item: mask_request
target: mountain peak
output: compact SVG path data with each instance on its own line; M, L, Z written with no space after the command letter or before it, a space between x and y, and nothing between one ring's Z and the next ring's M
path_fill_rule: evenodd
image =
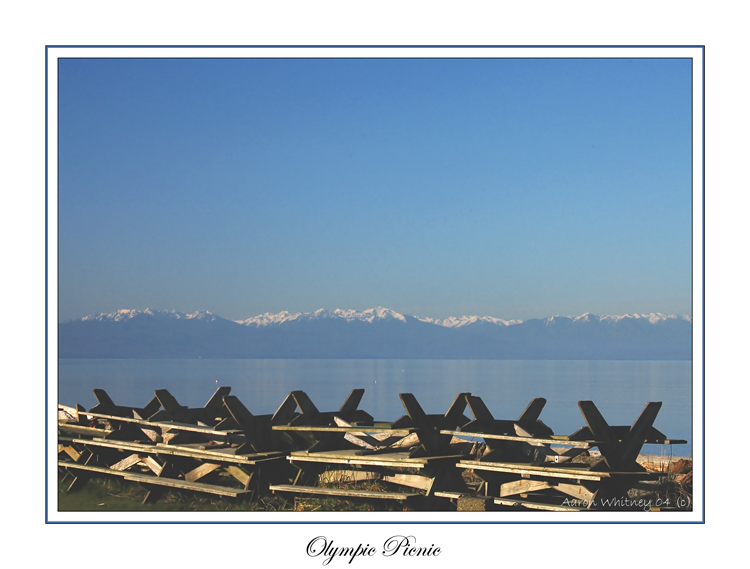
M377 320L392 320L407 321L405 316L390 309L378 307L359 311L352 309L337 309L330 311L322 308L312 312L300 313L291 313L287 311L283 311L276 314L266 313L237 322L244 325L253 326L279 325L287 322L294 321L330 319L340 319L348 322L359 321L373 322Z
M121 310L89 316L77 322L63 322L59 328L59 353L62 358L163 357L263 358L514 359L690 359L692 352L692 319L658 313L604 316L587 313L576 316L557 316L523 322L503 320L487 316L464 316L457 318L435 319L406 316L390 309L379 306L359 311L353 309L317 310L305 313L283 311L275 314L267 313L235 323L203 311L186 314L171 310Z
M122 309L108 313L91 314L82 318L82 321L95 321L104 322L108 321L117 322L125 321L140 317L148 317L161 319L184 320L204 320L213 321L219 318L208 310L201 310L190 314L182 313L175 310L164 310L147 308L143 310L133 309Z

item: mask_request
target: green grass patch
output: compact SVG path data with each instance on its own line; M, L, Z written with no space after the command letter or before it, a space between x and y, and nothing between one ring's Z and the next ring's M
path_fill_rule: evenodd
M58 511L240 511L293 511L293 504L278 497L272 496L264 497L256 501L234 501L224 498L192 494L187 492L167 491L154 503L142 503L147 491L138 485L112 477L93 477L80 488L67 492L71 478L60 475L58 482Z

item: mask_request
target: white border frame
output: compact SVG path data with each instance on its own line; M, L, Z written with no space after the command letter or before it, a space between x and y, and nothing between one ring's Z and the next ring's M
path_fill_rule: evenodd
M47 410L46 451L47 522L128 522L145 523L176 522L289 524L332 523L473 523L494 524L517 523L694 523L704 521L704 429L705 404L704 396L704 51L702 46L668 47L626 47L612 46L590 47L250 47L67 47L48 46L47 51L47 285ZM543 512L482 512L478 513L424 512L364 513L254 512L241 513L181 512L150 513L136 512L61 512L57 511L57 344L57 229L57 171L57 60L63 58L146 58L150 57L172 58L541 58L691 58L693 62L693 380L693 508L691 512L599 512L583 513Z

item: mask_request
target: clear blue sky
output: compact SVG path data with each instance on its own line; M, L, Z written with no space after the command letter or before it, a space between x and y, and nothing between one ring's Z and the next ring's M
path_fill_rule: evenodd
M68 59L59 61L59 315L62 320L124 308L161 308L189 312L205 309L227 318L242 319L265 312L385 306L406 314L441 317L477 314L519 319L584 313L617 314L640 312L691 313L692 244L691 115L691 61L672 59L379 59L183 59Z

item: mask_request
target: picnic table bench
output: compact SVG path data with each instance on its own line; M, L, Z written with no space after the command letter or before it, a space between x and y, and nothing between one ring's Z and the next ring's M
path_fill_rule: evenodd
M644 444L678 444L686 441L669 439L652 426L661 404L657 402L648 403L632 426L609 426L592 401L580 401L579 406L587 425L569 436L554 435L546 425L540 426L538 416L544 403L544 399L534 399L517 421L495 420L478 397L468 396L467 401L475 416L474 421L457 430L443 430L443 434L469 438L481 438L487 443L488 452L477 460L461 460L456 467L471 470L482 480L481 490L485 496L492 496L496 505L557 510L555 499L559 504L571 497L591 506L614 502L615 497L626 496L628 491L642 482L657 479L659 475L648 472L635 461ZM573 462L574 458L595 447L601 452L601 459L591 464ZM518 495L532 497L523 500L510 497Z
M459 395L444 415L427 415L412 394L399 394L407 412L406 416L390 424L352 424L335 414L331 417L334 423L320 421L316 424L293 424L273 427L274 430L297 433L310 433L316 442L307 450L290 452L287 458L299 471L292 484L274 484L269 486L270 491L300 494L335 495L360 498L405 500L418 497L434 499L436 490L466 486L454 467L457 461L468 456L468 450L473 444L451 444L452 437L440 434L440 429L454 427L469 420L461 414L466 404L464 394ZM324 480L335 480L336 476L347 482L363 476L368 481L377 480L399 488L406 487L411 490L390 492L380 488L367 490L326 486ZM322 433L327 436L325 448L320 443Z

